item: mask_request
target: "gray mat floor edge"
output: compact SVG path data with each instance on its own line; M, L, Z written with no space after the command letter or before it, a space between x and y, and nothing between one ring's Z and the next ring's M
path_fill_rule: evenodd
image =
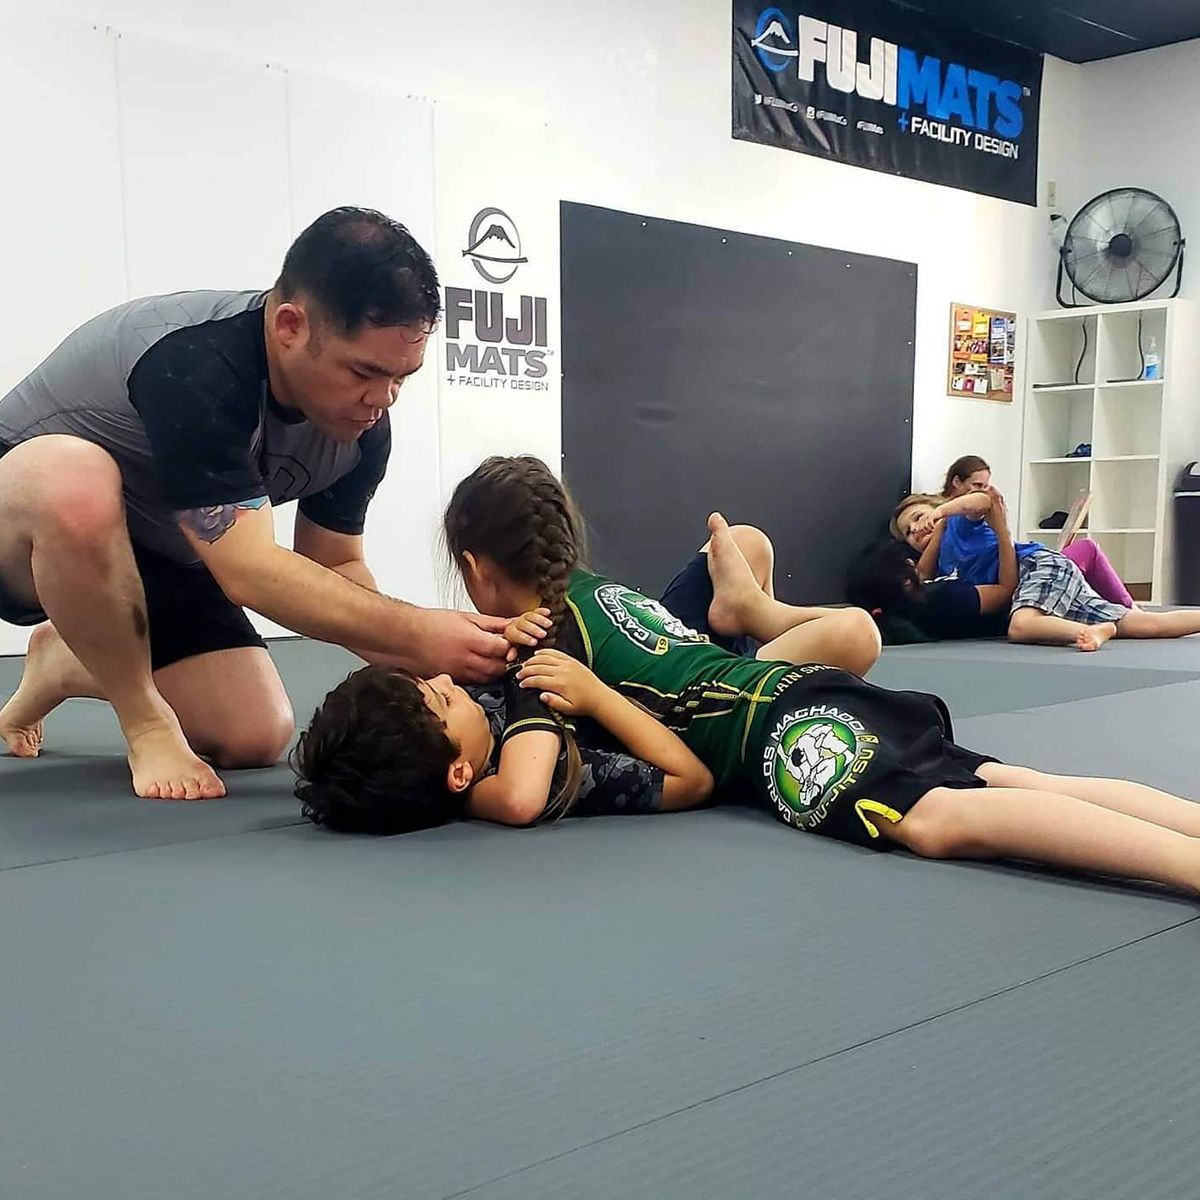
M78 704L60 716L55 762L0 765L0 945L19 968L0 994L0 1020L23 1035L0 1046L0 1096L0 1194L18 1197L321 1197L581 1196L732 1197L749 1196L1176 1197L1188 1194L1199 1117L1184 1062L1199 927L1195 904L1162 892L1009 867L932 863L805 839L748 810L580 822L521 834L470 824L392 840L334 838L300 824L285 770L235 777L231 799L215 806L148 806L125 795L120 761L72 759L77 748L116 753L102 708ZM1118 768L1180 791L1193 775L1186 753L1131 760L1138 740L1112 735L1134 719L1164 746L1188 747L1187 715L1200 697L1200 670L1137 652L1075 671L1030 661L1074 682L1054 689L1046 671L1021 672L1023 649L974 644L888 651L878 681L949 694L963 743L1051 770ZM302 714L353 662L328 648L279 643L272 647Z

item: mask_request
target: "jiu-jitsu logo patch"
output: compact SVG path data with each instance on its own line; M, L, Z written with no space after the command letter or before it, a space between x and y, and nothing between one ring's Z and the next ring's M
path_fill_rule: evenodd
M709 638L686 626L659 603L619 584L609 583L596 588L595 596L600 608L614 625L631 643L650 654L662 655L674 646L688 644L708 644Z
M764 750L762 768L768 792L780 816L792 824L807 828L815 827L825 819L834 800L859 779L874 756L878 740L858 719L835 708L817 705L784 714L770 730Z

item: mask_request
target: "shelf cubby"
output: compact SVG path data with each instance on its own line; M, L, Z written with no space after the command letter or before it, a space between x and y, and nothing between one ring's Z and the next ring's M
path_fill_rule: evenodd
M1195 307L1189 301L1172 299L1054 311L1029 319L1023 435L1023 472L1019 523L1025 538L1057 545L1058 531L1039 529L1039 522L1056 511L1068 511L1082 489L1093 494L1084 536L1092 537L1108 554L1127 583L1140 585L1154 603L1172 602L1174 539L1171 493L1180 468L1191 459L1200 458L1200 400L1188 382L1200 377L1200 328ZM1159 359L1159 377L1140 378L1152 339ZM1091 447L1089 458L1070 457L1080 444Z

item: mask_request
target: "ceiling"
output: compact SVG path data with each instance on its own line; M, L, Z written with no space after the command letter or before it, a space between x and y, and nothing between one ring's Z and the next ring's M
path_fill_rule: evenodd
M938 17L951 24L969 27L1072 62L1083 63L1200 37L1200 3L1195 0L994 0L965 7L960 0L901 0L907 6Z

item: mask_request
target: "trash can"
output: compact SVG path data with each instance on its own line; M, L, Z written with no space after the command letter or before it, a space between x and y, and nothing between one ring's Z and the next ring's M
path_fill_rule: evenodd
M1190 462L1181 470L1174 493L1175 519L1175 590L1174 603L1182 605L1200 605L1200 463Z

